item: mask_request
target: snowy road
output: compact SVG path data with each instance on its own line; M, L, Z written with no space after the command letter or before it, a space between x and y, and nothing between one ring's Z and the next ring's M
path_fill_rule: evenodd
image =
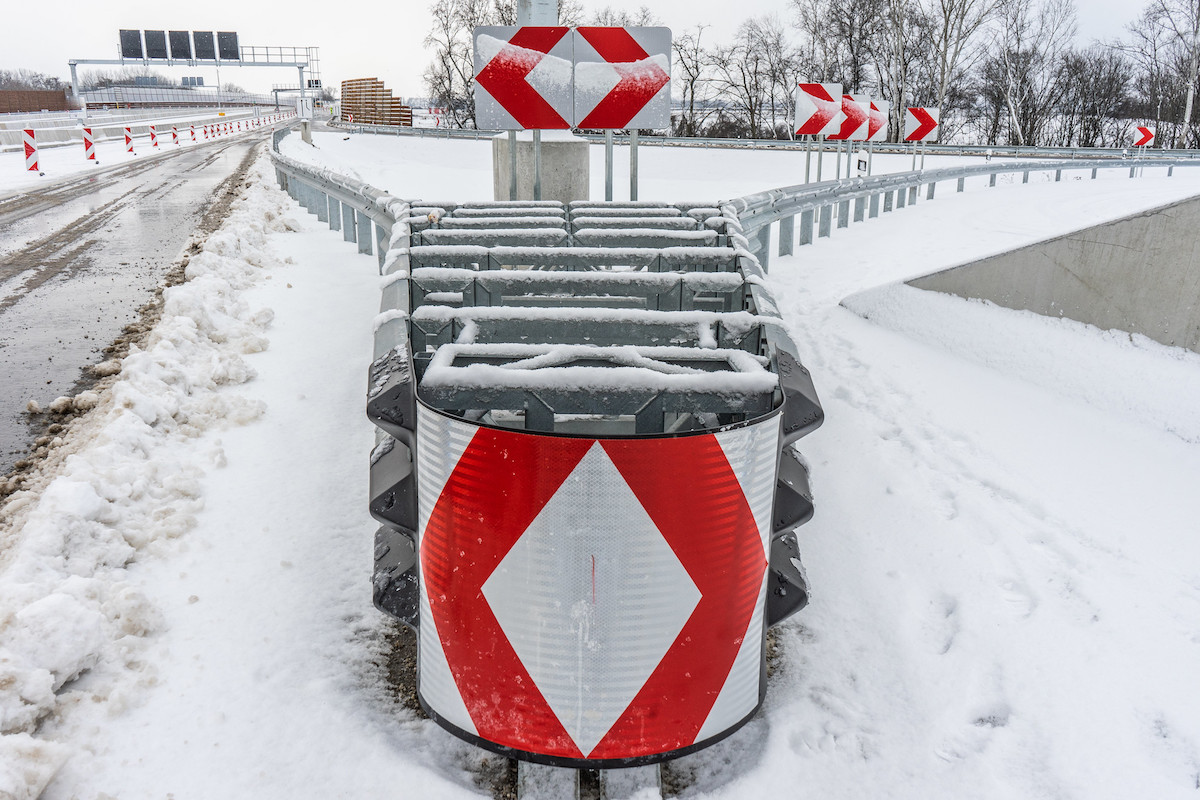
M140 158L66 177L46 186L0 197L0 377L0 473L6 473L27 452L34 434L24 407L31 398L46 407L53 398L76 393L83 369L101 360L98 354L129 324L138 319L138 308L149 301L194 231L220 222L220 212L204 220L223 183L244 166L245 157L262 137L257 135Z
M974 187L844 230L771 264L771 284L824 402L827 421L801 447L812 466L817 515L799 531L814 602L780 628L780 657L760 716L728 740L674 763L686 798L1098 799L1195 797L1200 780L1200 497L1193 488L1200 466L1200 356L1148 341L903 287L906 278L1200 192L1200 180L1150 178ZM405 708L386 680L388 621L370 606L372 523L366 512L366 459L374 434L362 411L372 323L380 292L376 265L274 188L269 166L259 164L229 219L189 264L189 282L168 291L163 320L89 416L79 421L38 489L17 494L0 514L0 796L54 800L249 797L277 800L379 797L474 798L487 797L485 756ZM472 197L489 192L490 176L478 168L489 143L318 137L309 157L351 166L373 184L407 196ZM700 154L665 148L642 154L642 171L653 198L732 197L796 168L783 154Z

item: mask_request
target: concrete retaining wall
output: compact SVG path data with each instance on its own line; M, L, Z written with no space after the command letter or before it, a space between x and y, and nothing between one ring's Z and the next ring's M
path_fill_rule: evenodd
M1200 198L1192 198L909 281L913 287L991 301L1004 307L1058 317L1065 317L1100 327L1138 333L1162 343L1200 352Z

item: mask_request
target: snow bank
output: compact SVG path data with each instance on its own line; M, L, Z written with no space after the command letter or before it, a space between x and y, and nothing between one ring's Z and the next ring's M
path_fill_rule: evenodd
M249 381L255 374L241 356L264 350L272 312L250 308L238 295L278 259L264 246L269 232L287 229L286 196L271 190L269 169L261 162L249 175L245 193L233 206L225 224L207 240L186 267L187 283L164 290L164 314L141 348L133 347L107 393L93 398L95 410L72 429L73 437L45 466L45 476L32 482L37 488L15 494L0 512L0 767L0 798L36 797L65 757L66 749L28 737L45 718L78 699L70 683L90 671L88 695L113 699L127 670L135 674L149 669L139 661L144 636L159 629L161 616L140 592L127 584L125 567L141 558L170 551L170 541L187 533L204 502L200 478L225 458L219 449L199 454L188 444L203 431L248 422L262 414L263 405L217 389Z

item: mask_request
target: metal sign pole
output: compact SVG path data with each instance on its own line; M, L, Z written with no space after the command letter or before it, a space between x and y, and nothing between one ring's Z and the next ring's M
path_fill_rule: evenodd
M819 133L817 156L817 183L821 182L822 178L823 154L824 135Z
M610 202L613 200L613 129L605 129L605 201Z
M517 200L517 136L515 130L509 130L508 135L509 161L510 170L509 193L509 199L513 201Z
M541 177L542 173L541 150L541 129L533 129L533 135L534 179L533 194L533 198L536 202L541 200Z
M923 172L924 166L926 147L924 139L921 144L921 162L920 167Z
M868 177L872 175L873 155L873 142L868 141L868 152L867 173Z
M840 179L841 175L840 168L841 170L841 152L842 146L840 141L835 146L835 180Z
M917 142L914 141L912 145L912 152L913 156L912 165L911 171L916 171L917 167Z
M805 149L806 155L805 180L805 184L809 183L810 179L812 147L812 139L811 135L805 135L805 141L806 145Z
M638 201L638 133L637 129L630 129L630 201Z

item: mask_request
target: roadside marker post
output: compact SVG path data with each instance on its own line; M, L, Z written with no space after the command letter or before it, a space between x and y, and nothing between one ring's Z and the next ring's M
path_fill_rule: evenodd
M124 131L127 153L134 154L133 141L130 128L125 126Z
M83 140L85 151L85 159L91 161L95 161L95 151L92 130L93 129L84 127L83 130Z
M38 154L36 144L35 133L33 129L23 129L23 139L26 167L27 171L32 171L37 172L39 176L45 174L39 169L38 162Z

